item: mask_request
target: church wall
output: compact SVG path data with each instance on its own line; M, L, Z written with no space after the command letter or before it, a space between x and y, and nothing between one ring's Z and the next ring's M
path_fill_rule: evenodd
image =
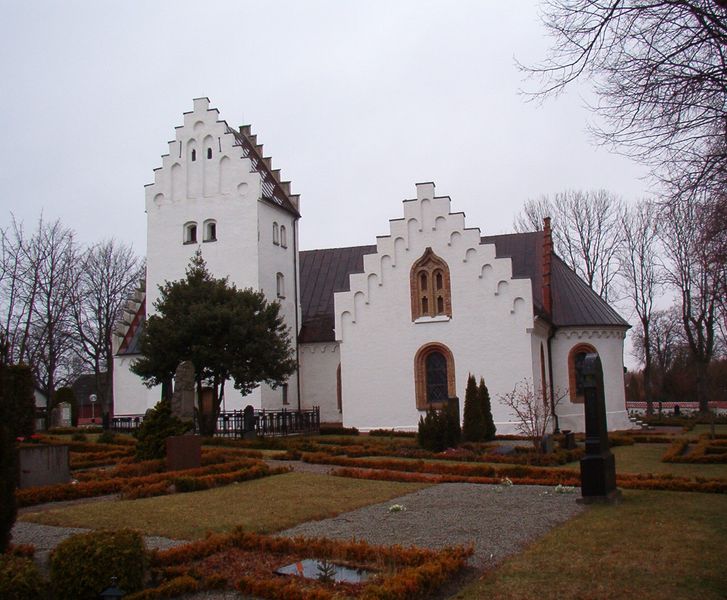
M320 414L321 422L332 423L340 423L342 419L341 412L338 407L337 390L337 373L340 357L338 343L332 342L325 343L309 343L300 345L300 370L304 375L301 379L301 385L302 407L308 409L316 406L320 407Z
M153 314L153 303L158 296L157 286L164 282L183 278L190 259L200 248L210 271L218 277L228 276L238 287L259 287L257 266L258 252L258 199L260 195L260 176L250 172L250 162L242 157L241 148L233 146L234 136L226 133L227 125L218 120L218 110L209 110L207 98L194 100L194 111L184 114L184 125L176 129L176 139L169 143L169 154L162 157L162 167L155 171L155 182L146 187L147 239L147 314ZM185 241L185 224L196 223L196 242ZM205 223L215 221L216 241L206 239ZM195 161L191 160L194 149ZM207 158L209 149L212 158Z
M160 398L160 386L150 389L143 385L141 378L136 375L129 370L131 364L138 359L138 355L116 355L114 359L114 416L135 415L143 415L149 408L153 408Z
M585 431L584 404L571 402L569 391L569 374L568 357L571 350L581 344L588 344L596 350L601 360L604 377L604 389L608 426L609 431L631 428L625 405L625 394L623 364L623 342L626 332L620 328L559 328L552 342L553 356L553 376L557 395L564 396L556 408L560 430Z
M297 334L295 327L298 304L296 300L295 245L294 247L296 219L290 213L261 201L258 207L259 252L258 271L259 288L269 301L278 301L281 306L281 313L286 319L293 348L297 342ZM281 386L275 389L263 384L261 388L262 407L268 409L278 409L283 407L285 397L290 408L298 407L297 388L297 375L293 374L288 381L286 394ZM278 273L282 274L282 297L278 297ZM276 239L273 236L273 224L277 225ZM285 234L283 238L283 227Z
M377 239L377 253L364 257L364 273L350 275L350 292L335 294L336 336L341 342L341 351L344 425L366 430L378 427L416 429L421 412L416 407L414 363L417 350L431 342L445 344L454 356L456 393L462 407L468 373L484 377L492 396L493 416L501 433L513 429L508 410L497 401L498 394L510 392L518 381L533 377L531 329L533 325L532 291L530 279L512 279L510 258L495 259L495 245L481 245L479 229L465 229L463 213L450 213L450 198L434 197L434 184L418 184L416 200L404 202L404 218L390 221L391 234ZM450 270L452 317L424 317L412 323L410 285L410 268L424 253L428 246L446 262Z

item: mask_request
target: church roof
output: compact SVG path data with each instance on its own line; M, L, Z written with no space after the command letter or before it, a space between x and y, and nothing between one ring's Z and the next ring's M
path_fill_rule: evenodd
M481 237L482 244L495 244L497 258L511 258L513 278L529 278L532 282L534 312L552 321L556 327L573 326L606 326L629 327L628 323L557 256L553 256L552 267L552 280L553 314L549 317L544 312L542 297L542 281L543 231L486 236ZM374 245L300 251L300 270L302 326L299 338L300 343L334 341L334 292L349 291L349 275L363 272L363 255L375 253L378 248Z

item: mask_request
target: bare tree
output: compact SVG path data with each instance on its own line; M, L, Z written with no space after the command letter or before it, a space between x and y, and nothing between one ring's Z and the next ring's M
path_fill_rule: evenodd
M697 366L697 395L701 412L708 412L708 366L714 355L719 301L723 290L724 267L714 268L710 248L702 243L701 230L709 208L705 203L690 199L677 199L664 206L662 235L669 264L666 277L680 295L681 320L685 338L692 356Z
M100 243L88 249L83 256L73 304L74 334L78 341L77 353L87 370L91 370L95 375L97 392L102 411L107 412L113 404L113 355L111 343L114 325L120 316L123 304L138 283L141 276L141 260L136 256L131 248L112 239Z
M566 394L559 392L555 393L551 404L547 391L546 386L536 389L531 380L526 378L516 384L515 388L510 392L499 396L501 402L511 410L511 416L515 419L517 431L531 439L535 452L542 452L542 440L552 429L555 408Z
M578 190L569 190L556 194L552 200L547 195L535 200L528 200L514 223L516 231L530 231L541 228L544 217L551 216L552 222L553 240L556 254L605 300L612 296L618 269L618 255L623 242L621 226L624 212L624 205L620 198L605 190L582 191Z
M34 232L29 236L24 233L22 225L14 221L11 230L3 232L3 260L2 297L3 335L7 340L7 354L11 360L28 364L32 371L36 384L48 399L47 419L55 401L55 391L60 385L69 383L73 376L71 356L74 343L72 327L72 298L78 275L77 249L72 231L57 221L48 224L41 216Z
M651 324L655 300L663 278L659 268L657 242L658 208L648 201L642 201L633 206L623 217L622 226L624 239L619 257L620 265L620 272L625 284L623 288L624 295L628 298L639 320L644 369L643 373L644 393L647 405L647 414L653 414L652 361Z
M649 342L652 359L652 395L663 394L662 388L665 375L672 367L680 350L685 344L681 319L681 310L677 305L665 310L659 310L653 311L651 317ZM645 362L645 341L642 326L639 322L635 327L633 333L633 352L635 357L642 362Z
M727 182L727 38L727 0L544 0L543 22L554 43L542 64L523 68L541 80L536 97L543 98L560 93L576 80L586 78L592 83L598 98L593 110L602 118L594 130L601 140L651 166L655 177L672 185L677 195L710 194L724 190Z

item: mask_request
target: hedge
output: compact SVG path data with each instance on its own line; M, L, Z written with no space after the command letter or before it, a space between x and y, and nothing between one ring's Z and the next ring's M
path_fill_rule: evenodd
M152 554L151 562L155 568L175 578L159 587L130 597L129 600L150 600L169 596L160 595L164 586L178 585L179 592L208 588L223 581L220 576L211 576L198 580L199 573L193 563L235 548L257 554L279 554L338 561L383 571L381 576L371 583L362 584L359 597L371 600L389 598L417 598L429 594L463 568L473 552L472 548L454 547L437 551L413 547L405 548L398 546L381 547L358 541L338 541L320 538L314 539L277 537L246 532L239 528L228 534L214 534L205 539ZM271 573L267 578L244 576L237 579L236 587L240 592L263 598L292 598L314 600L340 597L340 589L297 578L282 578ZM216 564L225 564L219 559Z

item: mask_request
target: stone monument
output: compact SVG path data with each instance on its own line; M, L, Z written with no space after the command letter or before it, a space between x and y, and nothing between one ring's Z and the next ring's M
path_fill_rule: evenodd
M586 456L580 460L582 497L578 501L584 503L593 503L597 502L612 503L620 501L621 495L616 487L615 458L609 447L607 429L605 401L603 387L603 377L601 361L597 354L591 352L585 356L583 364L583 384L585 403L586 441Z
M194 366L191 361L183 361L177 367L174 379L174 390L171 402L171 410L172 416L189 423L192 430L191 423L194 419L195 397L195 375ZM201 438L190 431L187 435L175 436L166 438L166 461L168 470L178 470L196 468L201 465Z
M171 407L172 415L184 421L191 421L194 417L195 393L195 372L193 363L190 361L182 361L178 366L175 373L174 382L174 390L171 402Z

